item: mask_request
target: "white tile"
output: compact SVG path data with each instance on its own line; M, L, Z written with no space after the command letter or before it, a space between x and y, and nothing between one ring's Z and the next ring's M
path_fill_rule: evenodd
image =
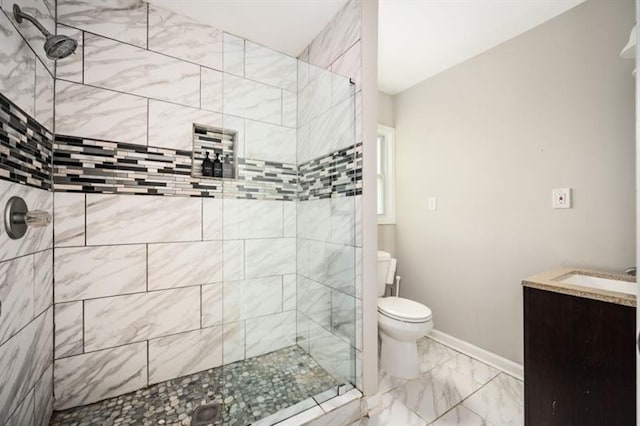
M154 290L204 284L208 284L222 281L222 272L223 262L221 241L173 243L159 244L148 244L148 290Z
M301 276L298 277L297 301L298 309L317 323L328 329L331 329L331 289L325 286Z
M331 293L331 331L337 336L342 338L355 347L356 346L355 335L356 330L355 326L356 318L356 299L352 296L338 291L332 290Z
M293 238L283 238L279 239L266 239L246 240L245 245L245 265L247 278L254 278L275 275L295 273L296 265L296 240Z
M53 131L54 111L54 81L53 77L46 69L38 59L36 65L35 101L35 119L46 128L50 131Z
M115 346L196 329L200 327L200 287L188 287L186 288L174 289L88 300L84 302L85 306L85 351L93 351Z
M358 195L354 197L354 208L355 212L354 215L355 225L354 223L355 229L355 245L358 247L362 247L362 195Z
M225 282L223 286L224 302L223 310L224 314L224 322L226 323L278 313L282 311L282 276L276 276L249 280Z
M223 329L223 363L226 364L245 359L245 335L246 331L245 320L228 324L224 324Z
M51 417L53 409L53 366L51 363L45 372L36 384L34 389L35 403L34 415L35 419L35 426L47 426Z
M337 150L351 146L355 143L355 97L352 96L342 101L328 111L313 119L310 124L309 155L310 159L314 159L318 157L326 155Z
M318 406L315 406L304 411L300 413L281 422L277 423L278 426L297 426L305 424L324 415L324 411Z
M355 241L355 197L340 197L338 198L331 198L331 232L330 241L333 242L346 245L354 245Z
M51 34L55 34L56 27L54 14L49 9L43 0L2 0L2 7L9 18L14 24L41 61L52 75L54 71L54 61L47 57L43 48L46 38L38 28L34 25L22 23L18 24L13 16L12 10L13 4L18 4L23 12L32 16Z
M282 98L281 89L270 86L257 82L238 77L230 74L225 74L223 78L223 105L224 113L279 125L282 121Z
M56 84L56 112L55 117L56 133L58 134L145 145L147 141L147 99L125 94L58 80Z
M57 17L58 22L138 46L146 48L147 32L147 3L141 0L110 0L98 2L91 0L57 0L58 13Z
M149 22L148 39L148 49L220 70L222 69L222 32L216 28L201 23L190 18L158 7L150 3L148 15Z
M235 240L231 241L223 241L223 278L225 281L238 280L244 279L245 275L244 258L245 242L242 240Z
M360 15L361 3L356 0L350 0L338 13L319 35L315 38L309 46L309 61L310 63L324 68L328 66L346 51L351 46L360 39L361 20Z
M283 89L282 96L282 125L289 127L296 128L297 124L297 93L287 91Z
M224 227L224 238L228 240L252 238L270 238L283 236L283 201L257 200L224 199L223 203Z
M420 365L420 371L424 372L428 371L437 366L441 365L454 358L458 353L452 349L429 338L422 338L417 341Z
M296 164L296 130L292 128L250 120L247 120L245 131L245 154L246 158Z
M311 321L299 308L296 312L296 343L301 349L307 353L311 352L310 351L310 323Z
M134 391L147 385L147 342L141 342L133 344L56 360L54 364L54 390L55 394L54 409L59 410L81 405L85 405L111 397Z
M355 295L355 247L339 244L327 243L315 241L309 241L309 254L308 277L314 280L351 295Z
M54 241L56 247L83 246L85 241L85 194L56 192L54 195Z
M228 33L223 33L223 69L225 73L229 73L241 76L244 76L244 49L245 41L238 37L232 35Z
M246 321L246 357L248 358L264 354L270 352L295 344L296 326L295 311L289 311L258 318L250 319Z
M313 420L308 423L309 426L330 426L338 424L349 424L357 420L361 417L360 400L354 400L318 418Z
M459 353L446 363L449 367L454 369L473 378L477 382L483 384L488 382L499 374L500 371L475 359L460 353Z
M393 391L392 395L402 403L422 417L425 421L430 422L436 419L476 391L481 385L468 376L462 374L445 365L441 365L429 371L418 378L410 381Z
M283 227L284 237L296 237L297 223L297 211L296 207L298 202L283 202Z
M56 78L79 83L83 83L83 33L81 30L63 25L57 25L57 35L66 35L77 41L78 45L76 53L56 61Z
M201 108L222 113L223 108L222 104L223 96L223 76L222 72L202 67L201 70Z
M28 324L15 336L0 346L0 369L3 373L2 382L0 389L0 424L6 424L10 415L29 392L36 382L45 372L52 362L53 348L53 321L52 308L47 311Z
M389 374L384 370L380 368L378 375L378 394L384 394L402 385L409 380L396 377Z
M223 116L223 128L227 130L235 133L235 150L236 156L241 158L245 157L245 124L246 120L243 118L225 114Z
M304 411L314 408L318 408L316 402L311 398L307 398L299 402L286 408L282 409L275 413L261 419L251 424L254 426L271 426L275 424L281 425L283 424L287 424L289 418L295 416Z
M201 239L202 208L200 199L195 198L92 194L87 194L87 245L140 243L196 241Z
M355 142L363 142L362 134L363 128L362 130L363 125L362 116L362 92L360 91L356 93L355 100Z
M332 411L355 400L359 400L362 396L362 394L359 390L354 388L342 395L337 396L326 401L320 404L321 408L326 412Z
M280 53L268 48L249 41L245 42L245 77L251 79L292 91L296 91L297 85L297 62L295 58Z
M222 326L217 326L150 340L149 345L149 384L156 383L171 379L188 375L222 365Z
M27 44L17 31L4 13L0 15L0 31L3 35L2 48L0 52L0 73L3 77L0 80L0 91L26 113L34 116L35 77L36 57Z
M202 198L203 206L203 240L221 240L223 237L223 200L220 198Z
M463 402L463 406L478 414L492 424L499 425L524 425L524 386L522 382L503 373L501 373L468 399Z
M283 287L282 294L283 298L282 307L283 311L291 310L295 310L297 306L296 294L297 290L297 280L295 274L289 274L283 276Z
M56 303L122 294L141 292L146 291L146 247L142 245L125 245L121 246L109 246L70 248L60 248L55 250L55 299Z
M53 249L48 249L33 255L34 271L34 305L35 311L34 315L37 316L53 304Z
M328 241L331 234L331 199L322 199L316 200L301 201L297 203L297 216L298 236L304 238L312 239L322 241Z
M339 76L344 77L344 79L340 80L339 84L346 80L352 79L355 84L355 90L358 91L361 89L361 70L362 66L361 53L361 42L359 41L351 46L348 50L332 63L331 67L331 71Z
M384 409L378 412L371 414L368 419L363 419L361 425L374 426L396 425L417 426L426 426L426 422L413 412L407 407L391 395L388 394L383 396Z
M149 126L148 145L152 146L182 150L189 151L193 151L193 128L194 124L198 124L215 127L222 127L222 115L218 113L203 110L150 99L149 102Z
M189 63L102 37L86 33L84 41L84 82L95 86L177 103L189 106L200 107L200 66Z
M21 425L30 426L34 424L34 392L32 389L23 400L18 407L8 420L6 424L9 425Z
M310 354L327 372L344 381L355 382L355 366L356 356L355 349L346 342L311 320L309 323L309 327L310 345L309 343Z
M450 411L431 424L434 426L456 426L460 425L469 426L485 426L488 424L481 417L459 404Z
M83 301L76 301L78 302L59 303L55 305L54 310L55 332L55 357L56 359L73 355L77 355L83 353Z
M0 263L0 300L2 303L2 321L0 321L0 344L2 344L15 334L34 318L34 265L32 256L27 256Z
M211 285L202 285L202 327L209 327L222 323L223 309L223 284L213 284Z
M331 73L322 69L318 69L309 65L310 70L313 70L313 78L309 80L308 85L298 92L298 112L297 123L298 127L306 126L322 114L329 110L331 106Z

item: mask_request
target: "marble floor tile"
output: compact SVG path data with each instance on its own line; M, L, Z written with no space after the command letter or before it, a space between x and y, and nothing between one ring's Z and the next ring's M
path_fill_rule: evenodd
M481 362L464 354L459 353L446 363L446 364L457 371L469 376L479 383L484 384L497 376L500 372L499 370Z
M433 340L427 337L418 340L418 349L420 365L420 372L426 372L437 366L446 362L456 356L457 352L452 349Z
M384 409L375 413L374 413L367 418L363 418L360 425L375 426L400 425L407 426L422 426L426 425L426 422L401 402L389 394L386 394L383 398Z
M433 426L487 426L489 425L482 417L460 405L459 405L441 417L431 424Z
M477 413L492 424L501 425L524 425L524 383L503 373L501 373L472 396L463 402L463 406Z
M416 379L410 381L391 392L394 397L421 416L426 422L431 422L449 410L482 386L470 377L459 372L445 364L434 368Z
M381 369L379 372L378 381L378 393L383 394L395 389L408 381L405 379L398 378L389 374L384 370Z

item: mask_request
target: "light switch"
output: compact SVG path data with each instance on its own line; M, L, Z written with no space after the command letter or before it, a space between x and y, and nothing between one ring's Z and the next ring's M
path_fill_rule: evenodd
M436 211L437 209L437 198L435 197L429 197L428 200L428 210L432 211Z
M571 208L571 188L557 188L552 190L552 207L555 209L567 209Z

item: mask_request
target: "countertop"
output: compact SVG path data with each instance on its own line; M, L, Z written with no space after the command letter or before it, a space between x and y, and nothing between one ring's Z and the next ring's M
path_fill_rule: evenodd
M602 278L635 283L636 281L635 277L624 274L596 271L586 269L565 267L551 270L523 279L521 284L525 287L529 287L574 296L634 307L636 306L636 296L628 294L583 286L575 284L564 283L560 281L569 274L579 274Z

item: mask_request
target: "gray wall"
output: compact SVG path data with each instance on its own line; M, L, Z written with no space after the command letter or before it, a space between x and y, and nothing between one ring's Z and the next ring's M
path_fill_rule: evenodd
M618 54L627 41L634 19L634 1L605 2L591 0L540 26L432 78L396 96L397 182L397 251L400 273L403 277L402 295L429 305L434 314L435 328L512 360L523 362L521 278L561 265L574 265L606 270L620 270L634 264L634 85L632 61L620 59ZM573 187L574 209L552 210L551 193L553 187ZM438 210L434 212L427 209L428 196L438 196Z

